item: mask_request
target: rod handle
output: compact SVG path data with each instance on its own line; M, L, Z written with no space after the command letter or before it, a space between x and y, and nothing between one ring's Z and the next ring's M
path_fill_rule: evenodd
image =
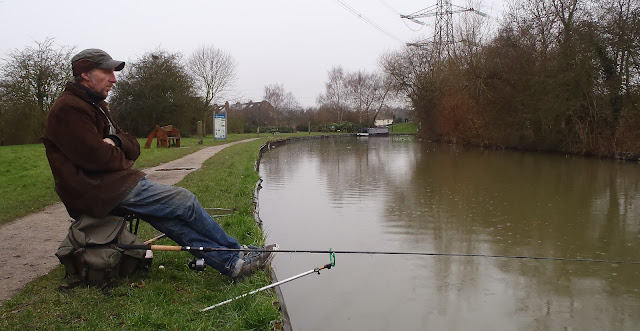
M182 251L182 247L181 246L165 245L151 245L150 247L151 250L162 251Z

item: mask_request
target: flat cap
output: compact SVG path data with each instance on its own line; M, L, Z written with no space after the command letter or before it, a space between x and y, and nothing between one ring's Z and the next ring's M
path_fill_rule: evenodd
M71 59L72 65L73 75L76 76L89 71L95 68L106 69L112 69L116 71L122 70L125 66L125 62L116 60L114 60L109 54L102 50L98 49L85 49L77 54Z

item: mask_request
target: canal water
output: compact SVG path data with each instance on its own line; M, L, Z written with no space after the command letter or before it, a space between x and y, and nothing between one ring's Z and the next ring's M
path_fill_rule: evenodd
M321 139L293 142L272 149L262 156L260 174L264 180L259 196L260 213L269 243L278 242L282 249L392 251L475 254L640 261L640 164L604 160L575 158L556 155L484 150L419 142L411 136ZM307 276L281 286L293 330L640 330L640 265L519 259L446 256L434 257L337 254L335 268ZM329 262L329 255L279 253L272 264L280 281Z

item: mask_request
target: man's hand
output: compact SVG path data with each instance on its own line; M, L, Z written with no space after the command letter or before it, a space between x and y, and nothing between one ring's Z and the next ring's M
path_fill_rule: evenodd
M115 147L116 146L114 141L112 139L108 138L104 138L103 141L106 143L111 145Z

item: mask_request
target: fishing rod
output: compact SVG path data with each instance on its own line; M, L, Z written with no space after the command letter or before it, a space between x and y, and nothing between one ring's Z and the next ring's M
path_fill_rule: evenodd
M537 256L500 255L488 254L441 253L427 252L368 251L342 250L285 250L279 249L275 252L282 253L299 253L322 254L330 254L330 263L313 269L252 291L203 309L199 311L202 312L215 308L255 293L272 288L316 272L320 274L319 270L328 269L335 265L335 254L356 254L379 255L396 255L444 257L472 257L510 259L563 261L620 264L640 264L640 261L623 261L596 259L576 258L541 257ZM240 248L238 249L206 247L177 246L169 245L134 245L118 244L119 248L130 249L164 251L211 252L217 251L254 252L273 252L273 250Z
M545 257L535 256L502 255L486 254L445 253L425 252L409 252L387 251L367 251L345 250L285 250L279 249L275 252L282 253L298 253L321 254L353 254L376 255L406 255L421 256L444 257L472 257L506 259L535 260L544 260L559 261L622 264L640 264L640 261L626 261L598 259L578 258ZM235 249L229 248L199 247L183 246L161 245L135 245L119 244L117 246L123 249L143 250L166 251L210 252L219 251L225 252L229 251L242 252L271 252L271 250L244 248Z
M161 233L143 243L146 245L148 245L166 236L164 233Z
M319 276L321 270L327 269L331 269L335 264L335 260L333 257L331 262L323 266L318 267L280 281L246 293L231 299L226 300L217 304L210 306L200 310L202 312L218 307L249 295L251 295L264 290L275 287L294 280L316 272Z
M216 216L216 217L233 215L237 210L237 208L226 208L210 207L206 207L208 208L203 208L207 211L225 211L229 213L223 214L211 214L212 216Z

